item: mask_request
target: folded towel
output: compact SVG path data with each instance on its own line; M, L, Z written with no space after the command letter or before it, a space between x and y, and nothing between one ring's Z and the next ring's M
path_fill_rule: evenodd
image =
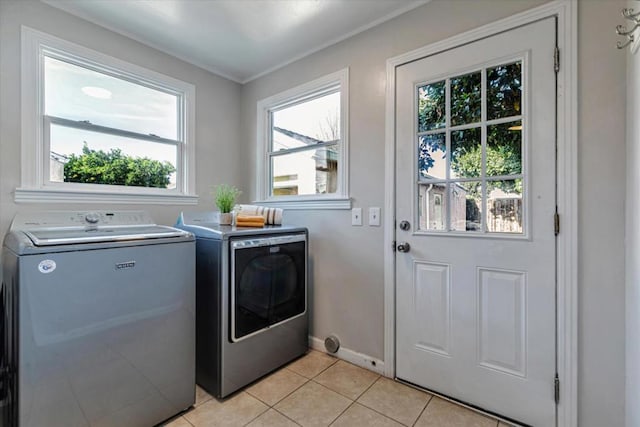
M265 223L265 219L263 216L259 215L246 215L241 213L236 216L236 221L243 221L256 222L256 221L260 222Z
M260 222L256 221L252 222L253 221L245 221L243 222L236 222L236 227L256 227L260 228L264 227L264 222Z
M281 225L282 223L283 210L279 208L274 208L255 205L244 205L236 205L235 208L236 212L240 215L260 215L264 217L266 224L275 225Z

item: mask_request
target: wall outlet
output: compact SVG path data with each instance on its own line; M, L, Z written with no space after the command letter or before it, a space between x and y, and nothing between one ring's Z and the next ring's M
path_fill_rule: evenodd
M363 222L362 221L362 208L352 208L351 213L352 214L351 218L351 222L353 226L362 226Z
M381 211L380 207L370 207L369 210L369 220L368 222L369 226L380 226L381 224L381 218L380 220Z

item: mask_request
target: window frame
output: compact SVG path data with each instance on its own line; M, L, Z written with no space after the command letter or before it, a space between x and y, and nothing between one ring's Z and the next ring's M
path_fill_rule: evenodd
M257 133L256 156L256 175L257 203L291 209L351 209L351 200L349 196L349 122L348 118L349 106L349 69L345 68L335 72L261 100L257 102ZM291 195L271 196L271 157L270 153L272 133L271 112L280 109L307 101L329 93L336 87L340 93L340 133L337 187L336 192L329 194Z
M196 164L195 139L195 86L191 84L124 61L22 25L21 30L22 41L21 52L22 75L21 80L21 130L21 186L15 189L14 198L16 203L44 202L119 203L192 205L199 203L195 190ZM67 60L74 65L86 68L178 96L179 112L176 176L176 188L172 189L96 184L50 182L49 169L49 125L53 120L44 114L44 57ZM88 125L93 131L100 130L98 125ZM86 128L79 124L74 128ZM159 144L163 138L158 138Z

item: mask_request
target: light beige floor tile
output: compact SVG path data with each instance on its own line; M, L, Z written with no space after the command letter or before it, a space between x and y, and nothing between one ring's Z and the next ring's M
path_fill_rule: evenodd
M208 401L208 400L212 399L212 396L208 393L204 389L197 385L196 386L196 400L194 406L196 407Z
M335 363L338 359L317 351L311 350L308 354L288 365L287 368L298 374L308 378L313 378L326 369Z
M192 426L184 417L180 417L168 423L163 425L165 427L192 427Z
M259 399L270 406L272 406L297 389L309 380L301 376L292 371L285 369L281 369L248 388L246 392Z
M498 427L516 427L516 425L508 423L501 421L498 423Z
M278 412L270 408L269 410L247 425L247 427L297 427L297 424Z
M268 406L246 393L242 392L235 396L224 401L219 401L216 399L211 399L196 408L183 416L196 427L235 426L242 426L250 422L268 409Z
M496 427L498 423L497 420L489 418L463 407L434 396L416 423L415 427Z
M363 392L375 382L379 375L373 372L359 367L344 361L340 360L317 376L314 380L322 385L347 397L353 400L357 399Z
M341 414L352 402L352 401L314 382L308 382L276 405L275 409L303 426L327 426Z
M430 394L416 390L394 381L387 378L382 377L358 399L358 402L399 422L406 425L412 425L418 417L431 397Z
M370 409L357 403L355 403L345 411L331 426L334 427L401 427L403 425Z

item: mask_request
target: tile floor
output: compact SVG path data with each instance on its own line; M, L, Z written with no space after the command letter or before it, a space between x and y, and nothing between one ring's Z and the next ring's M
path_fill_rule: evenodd
M426 427L507 427L508 425L429 394L406 386L359 367L317 351L310 351L308 354L223 401L214 399L198 386L194 408L166 424L165 427L212 427L216 426L281 427L295 426L376 427L411 426Z

